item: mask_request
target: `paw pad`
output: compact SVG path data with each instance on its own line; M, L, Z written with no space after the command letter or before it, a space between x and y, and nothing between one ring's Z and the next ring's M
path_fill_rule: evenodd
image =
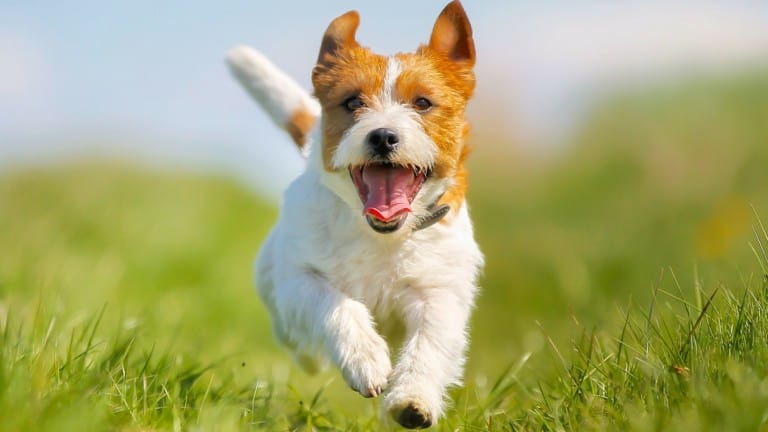
M416 429L427 428L432 425L432 421L428 413L427 413L412 403L410 403L403 409L395 420L402 426L409 429Z

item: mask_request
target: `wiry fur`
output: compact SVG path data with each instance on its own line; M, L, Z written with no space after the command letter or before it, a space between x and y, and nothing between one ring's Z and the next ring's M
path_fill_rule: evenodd
M474 87L474 51L469 24L459 2L454 1L440 14L429 44L414 53L382 58L353 40L359 19L356 12L347 13L330 23L312 79L322 110L321 146L311 147L307 168L287 189L279 219L262 248L256 264L256 283L261 297L271 313L275 337L292 351L298 363L309 372L317 371L330 358L352 388L369 398L384 394L383 408L405 427L428 427L442 415L447 387L461 382L467 339L466 328L477 290L475 281L484 261L475 241L464 197L466 178L464 164L467 154L464 109ZM382 127L394 128L404 139L392 159L399 164L431 169L432 174L413 201L405 226L393 233L383 235L372 230L361 215L361 201L348 173L348 167L368 163L364 139L369 130ZM250 77L240 81L252 91L264 82L286 83L275 77L276 69L265 68L249 69L249 62L233 62L236 75ZM275 115L272 111L307 105L284 103L279 84L271 92L256 91L257 99L275 119L292 118L291 112ZM438 199L452 207L445 220L422 230L415 229ZM352 115L340 107L352 93L359 94L366 106ZM427 114L412 108L415 97L429 97L435 104ZM389 349L400 329L402 342L393 368ZM287 93L296 92L295 83L284 86Z

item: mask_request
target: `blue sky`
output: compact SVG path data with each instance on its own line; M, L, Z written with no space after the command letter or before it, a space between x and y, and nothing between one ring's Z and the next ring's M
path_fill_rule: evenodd
M0 5L0 168L25 161L87 155L124 155L172 166L192 166L234 173L257 187L275 190L301 169L301 162L286 138L276 130L230 78L222 60L225 50L242 42L257 47L308 88L309 76L323 30L332 18L354 7L363 15L358 40L382 53L410 50L426 40L444 1L402 1L372 2L287 0L280 2L237 1L221 2L177 1L4 0ZM534 138L542 131L556 129L574 119L599 89L634 80L656 79L680 68L708 68L759 63L768 57L768 2L699 1L695 2L557 2L509 1L483 2L466 0L464 5L474 24L478 53L478 103L491 100Z

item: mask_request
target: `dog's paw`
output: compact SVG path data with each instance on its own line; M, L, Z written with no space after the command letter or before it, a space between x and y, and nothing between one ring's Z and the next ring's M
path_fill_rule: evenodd
M392 368L387 344L381 336L372 331L373 334L363 336L343 349L341 365L341 373L351 388L367 398L379 396L386 388Z
M442 413L441 400L439 396L435 395L430 396L424 393L417 393L413 391L409 391L403 388L399 388L397 384L393 384L391 391L387 395L384 402L384 408L395 421L405 428L412 429L418 429L427 428L433 425Z
M407 405L390 408L389 412L393 419L403 427L409 429L418 429L429 428L432 424L432 414L425 408L420 405L416 402L409 402Z

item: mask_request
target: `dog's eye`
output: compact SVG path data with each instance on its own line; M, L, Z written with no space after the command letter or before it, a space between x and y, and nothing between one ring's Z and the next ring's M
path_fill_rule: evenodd
M430 110L433 106L432 102L427 99L423 97L418 97L413 103L414 107L419 111L422 112L426 112Z
M365 106L362 100L359 96L354 96L349 98L344 101L343 106L347 111L352 112L356 111L361 108Z

